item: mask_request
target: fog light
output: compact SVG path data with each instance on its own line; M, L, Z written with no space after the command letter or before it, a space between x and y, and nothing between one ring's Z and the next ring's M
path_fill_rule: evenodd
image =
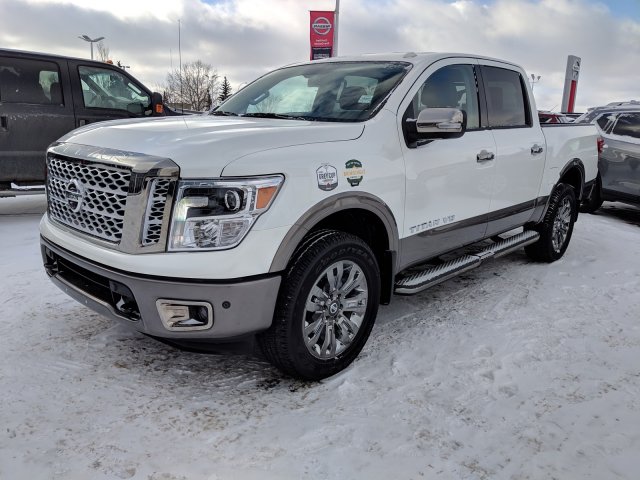
M211 304L207 302L185 301L178 300L158 299L156 304L160 317L165 328L171 331L184 331L205 330L211 328L213 324L213 308Z

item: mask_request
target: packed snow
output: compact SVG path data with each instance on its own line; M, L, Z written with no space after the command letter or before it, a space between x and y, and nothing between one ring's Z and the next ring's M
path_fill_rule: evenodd
M296 382L283 376L256 353L203 354L181 351L110 322L64 295L47 278L40 263L38 222L45 203L42 196L0 200L0 479L143 479L147 480L306 479L636 479L640 471L640 209L609 203L596 215L581 215L565 257L552 265L531 263L521 250L413 297L397 297L381 311L371 336L359 358L346 371L319 383Z

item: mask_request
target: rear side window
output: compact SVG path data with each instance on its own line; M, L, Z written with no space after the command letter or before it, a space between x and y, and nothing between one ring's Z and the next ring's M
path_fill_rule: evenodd
M6 57L0 57L0 101L8 103L45 104L63 105L62 91L60 87L60 77L58 65L54 62Z
M482 66L482 73L485 86L488 108L488 119L490 127L520 127L531 126L531 120L527 105L527 100L523 86L523 82L519 73L511 70L501 68Z
M640 113L627 113L625 114L620 114L614 128L612 133L616 135L633 137L634 138L640 138Z
M615 114L604 114L598 118L596 122L601 129L605 133L610 133L612 127L615 122L616 116Z

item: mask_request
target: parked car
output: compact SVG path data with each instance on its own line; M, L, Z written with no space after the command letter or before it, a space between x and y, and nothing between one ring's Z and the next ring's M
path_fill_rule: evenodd
M592 213L599 209L604 201L617 201L631 204L640 205L640 104L631 107L627 104L616 109L607 108L598 110L599 115L594 119L601 136L598 166L598 174L595 186L580 207L583 212Z
M593 123L602 115L606 113L608 114L614 112L634 112L640 110L640 102L633 100L629 101L621 102L613 102L606 105L592 108L575 119L575 123Z
M327 59L285 67L264 75L221 104L211 115L160 119L153 122L121 121L75 130L48 149L48 212L41 221L43 265L54 283L88 307L149 335L177 341L224 341L255 333L267 358L289 375L318 380L342 370L354 360L370 335L380 303L389 304L393 293L411 295L521 247L534 261L551 262L561 258L568 247L582 194L595 180L597 168L596 129L591 125L556 124L540 127L530 86L522 68L506 61L457 54L411 53ZM474 250L460 253L459 248L474 244Z
M164 115L161 94L153 93L122 68L107 63L48 54L4 49L0 49L0 191L10 189L12 183L22 186L45 184L45 150L52 142L75 128L99 121L126 118L139 118Z

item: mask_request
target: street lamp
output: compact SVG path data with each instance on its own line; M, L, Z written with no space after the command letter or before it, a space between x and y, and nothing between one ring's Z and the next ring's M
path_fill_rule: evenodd
M532 91L533 91L535 84L539 82L541 77L540 75L537 76L532 73L531 76L531 85Z
M77 37L79 38L90 43L91 47L91 57L92 61L94 59L93 52L93 43L99 42L100 41L104 39L106 37L99 37L95 39L92 39L86 35L82 35Z

